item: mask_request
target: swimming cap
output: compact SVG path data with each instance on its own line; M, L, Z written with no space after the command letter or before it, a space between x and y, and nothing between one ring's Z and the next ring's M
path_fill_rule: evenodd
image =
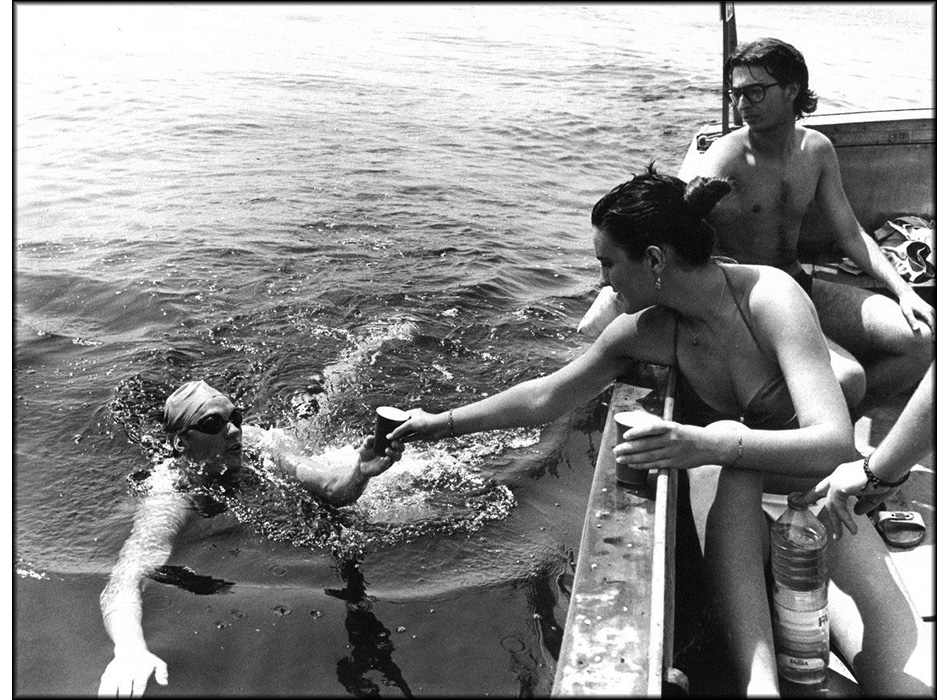
M185 383L169 396L166 401L164 416L165 430L169 433L174 433L182 431L191 426L193 418L198 414L207 402L218 397L227 397L203 381L199 380Z

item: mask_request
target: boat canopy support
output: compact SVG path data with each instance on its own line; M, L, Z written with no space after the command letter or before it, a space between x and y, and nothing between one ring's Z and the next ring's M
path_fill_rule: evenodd
M729 96L730 80L724 69L725 63L734 51L737 45L737 33L734 2L720 2L720 17L722 24L723 53L722 90L722 135L727 134L730 130L730 110L732 114L732 121L737 127L742 125L742 120L736 108L732 106Z

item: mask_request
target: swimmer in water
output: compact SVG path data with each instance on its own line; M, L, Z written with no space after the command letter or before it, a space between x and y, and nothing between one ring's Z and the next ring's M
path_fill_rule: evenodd
M99 695L115 697L142 696L153 673L157 684L168 685L168 673L166 663L148 649L143 633L141 586L145 578L163 566L170 556L177 536L195 515L193 496L180 487L183 482L204 485L225 479L227 474L239 471L242 464L242 415L229 398L202 381L193 381L184 384L169 396L165 404L164 422L173 456L157 466L149 477L148 492L137 508L131 534L122 549L109 581L100 597L104 626L114 645L114 657L101 676ZM361 495L370 479L384 472L402 456L403 445L394 440L382 458L373 452L373 437L365 437L350 468L344 468L274 449L270 455L278 467L300 483L310 494L333 506L344 506L355 502Z

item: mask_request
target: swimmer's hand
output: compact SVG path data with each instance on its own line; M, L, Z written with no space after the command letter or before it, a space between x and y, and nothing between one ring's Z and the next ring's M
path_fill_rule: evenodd
M154 674L156 682L160 685L168 686L168 675L166 663L143 646L130 650L116 649L115 656L102 674L98 694L102 697L139 697L143 695L150 677Z
M385 456L378 456L374 450L374 440L373 436L366 436L359 447L359 470L366 477L378 476L387 470L397 461L401 458L405 446L398 440L391 441Z

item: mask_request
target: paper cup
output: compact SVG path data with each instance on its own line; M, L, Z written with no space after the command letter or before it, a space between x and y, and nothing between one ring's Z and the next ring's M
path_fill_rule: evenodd
M632 428L643 429L648 429L663 421L660 417L643 409L638 409L615 413L614 419L616 426L616 445L624 442L623 434ZM631 465L616 463L616 477L618 481L624 484L637 487L647 486L649 473L648 469L635 468Z
M376 423L374 437L374 450L377 455L381 456L385 456L385 452L390 443L386 436L398 426L410 419L410 414L398 408L387 406L381 406L376 409Z

